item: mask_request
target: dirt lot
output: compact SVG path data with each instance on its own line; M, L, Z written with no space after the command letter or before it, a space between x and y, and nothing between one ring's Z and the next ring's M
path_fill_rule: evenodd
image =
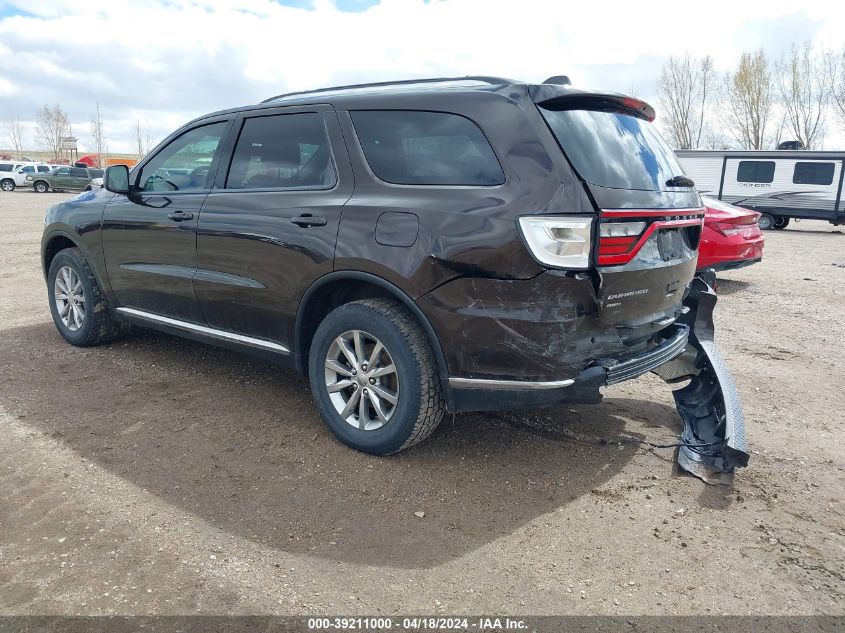
M295 373L228 352L148 332L100 348L76 349L64 343L50 321L37 253L45 206L68 196L18 192L0 194L0 540L0 614L378 613L553 614L843 614L845 587L843 497L845 381L845 235L825 223L805 222L767 235L765 262L721 277L716 336L740 386L753 453L750 468L739 472L733 488L710 487L675 470L672 452L594 439L627 436L671 443L681 428L668 387L651 375L607 390L603 405L495 415L447 417L431 441L391 459L365 456L338 445L319 421L304 380Z

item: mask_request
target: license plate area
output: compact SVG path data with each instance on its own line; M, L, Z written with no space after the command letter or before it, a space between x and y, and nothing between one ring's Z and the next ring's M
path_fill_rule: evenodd
M689 244L689 241L683 233L688 229L682 228L676 229L662 229L658 231L656 236L659 255L663 261L671 261L681 259L685 251Z

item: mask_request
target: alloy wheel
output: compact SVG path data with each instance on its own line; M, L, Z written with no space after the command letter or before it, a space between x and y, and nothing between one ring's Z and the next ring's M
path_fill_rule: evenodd
M81 280L75 270L69 266L64 266L57 271L54 286L54 298L57 311L60 319L66 328L71 331L78 331L82 326L85 319L85 300L84 289Z
M8 192L13 191L14 187L14 183L11 182L7 180L4 180L1 184L0 182L0 187L4 191Z
M331 401L339 415L350 425L360 430L368 431L377 430L389 422L397 407L399 392L398 374L391 356L380 340L363 330L349 330L337 337L329 348L325 362L325 384Z

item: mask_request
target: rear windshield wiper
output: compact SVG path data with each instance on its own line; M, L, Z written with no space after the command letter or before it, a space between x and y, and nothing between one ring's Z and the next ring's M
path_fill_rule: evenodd
M680 175L678 176L674 176L665 182L666 186L675 187L694 187L695 184L693 180L685 176Z

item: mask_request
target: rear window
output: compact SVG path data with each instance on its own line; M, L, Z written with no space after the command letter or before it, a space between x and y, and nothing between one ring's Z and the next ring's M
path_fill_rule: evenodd
M540 107L540 111L567 157L580 176L589 183L604 187L624 189L651 190L673 190L665 183L676 176L683 176L684 172L672 151L653 126L645 120L617 111L579 110L552 110Z
M800 184L830 185L833 181L834 173L834 163L824 162L799 162L795 164L793 178L793 184Z
M771 161L740 161L737 170L737 182L762 183L772 183L775 169L775 162Z
M487 139L475 123L460 115L438 112L397 110L393 111L355 111L350 114L368 164L377 177L387 182L406 185L444 185L489 186L503 184L505 179L502 169Z

